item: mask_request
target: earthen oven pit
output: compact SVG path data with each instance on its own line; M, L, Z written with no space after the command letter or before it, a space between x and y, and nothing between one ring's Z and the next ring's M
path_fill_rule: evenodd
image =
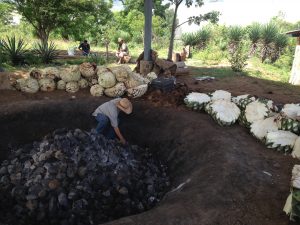
M252 137L247 130L238 125L224 128L219 126L206 114L189 111L183 107L175 108L152 107L149 103L137 99L134 103L134 112L129 116L123 117L121 127L130 143L136 144L142 147L147 147L164 162L167 164L171 184L169 189L161 201L152 209L139 214L117 219L105 224L116 225L159 225L201 225L236 225L247 224L260 225L292 224L282 210L288 193L292 167L297 162L290 157L271 151ZM68 99L47 99L36 101L27 101L23 104L9 104L1 107L0 119L1 133L0 137L1 161L7 158L9 148L39 140L47 134L59 128L80 129L89 130L96 125L91 113L101 102L108 100L104 98L98 99L89 97L72 100Z

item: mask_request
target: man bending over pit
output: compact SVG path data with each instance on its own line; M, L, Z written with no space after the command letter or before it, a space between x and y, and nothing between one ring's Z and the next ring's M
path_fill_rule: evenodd
M98 122L98 124L96 128L97 133L100 134L104 135L105 137L109 139L113 139L117 136L122 144L126 144L126 141L121 132L119 128L119 121L118 117L121 110L122 111L127 114L130 114L132 111L132 103L126 98L117 98L115 99L114 99L104 103L97 108L92 114Z

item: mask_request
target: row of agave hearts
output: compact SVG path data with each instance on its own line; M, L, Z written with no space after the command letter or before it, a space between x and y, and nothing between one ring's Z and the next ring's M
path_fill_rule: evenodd
M90 93L94 96L101 96L104 94L110 97L119 97L125 94L125 91L129 97L137 98L145 94L148 88L148 84L157 77L155 73L150 73L145 77L133 72L129 66L123 65L109 68L102 66L96 66L90 63L82 63L80 66L76 65L65 67L48 67L44 69L31 69L27 78L18 79L13 85L17 90L28 93L35 93L39 91L43 91L48 92L56 90L54 89L65 90L70 93L74 93L81 89L90 87Z
M296 220L300 221L300 165L294 165L292 172L291 185L291 193L287 199L286 203L284 207L284 211L288 214L290 214L290 220L294 221ZM299 142L296 142L295 147L297 144L299 145ZM297 114L297 115L299 119L299 111ZM298 148L299 149L300 147L298 147Z
M283 210L285 213L290 215L290 220L295 221L300 219L300 174L300 165L294 165L292 172L291 184L291 188L290 190L291 192L287 199L284 207Z
M192 92L184 100L185 104L191 109L199 111L203 110L212 116L212 117L220 126L228 126L238 122L242 125L250 129L251 134L266 144L267 147L280 151L286 154L291 153L293 157L300 159L300 132L300 104L287 104L281 109L274 104L273 101L266 99L258 99L253 96L247 95L232 97L228 91L218 90L209 94Z

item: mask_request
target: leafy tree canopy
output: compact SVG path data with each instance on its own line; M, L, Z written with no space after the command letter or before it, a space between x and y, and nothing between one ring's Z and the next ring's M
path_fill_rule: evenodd
M9 4L5 3L0 0L0 24L2 24L7 25L12 23L13 19L12 12L12 8Z
M209 21L212 23L216 23L218 22L220 13L216 11L212 11L202 15L189 17L188 20L178 25L177 24L177 14L179 7L183 2L188 8L194 5L196 7L200 7L204 5L204 0L169 0L170 4L172 4L175 8L170 38L170 41L168 53L168 59L171 59L172 57L173 50L174 44L175 31L177 28L185 23L191 24L193 23L199 25L200 25L201 22L205 21Z
M132 10L136 10L142 13L144 12L144 0L121 0L122 3L124 7L124 11L123 11L126 15ZM154 15L159 16L163 18L165 18L165 10L169 8L170 4L169 3L165 4L164 5L163 0L153 0L153 3Z
M74 27L74 24L79 21L88 21L90 18L90 16L109 14L112 6L112 1L98 0L46 0L48 1L40 0L6 0L6 2L10 3L35 29L38 36L43 42L47 42L49 37L50 32L56 28L65 27ZM97 17L96 21L93 22L97 23L100 22L100 18ZM90 24L84 24L87 26Z

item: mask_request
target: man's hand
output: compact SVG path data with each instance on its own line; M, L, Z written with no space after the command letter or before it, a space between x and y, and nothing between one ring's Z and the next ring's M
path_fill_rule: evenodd
M118 127L114 127L115 132L119 139L122 144L125 145L127 143L125 139L121 133Z
M123 138L124 139L120 139L120 141L122 145L126 145L127 143L127 141Z

